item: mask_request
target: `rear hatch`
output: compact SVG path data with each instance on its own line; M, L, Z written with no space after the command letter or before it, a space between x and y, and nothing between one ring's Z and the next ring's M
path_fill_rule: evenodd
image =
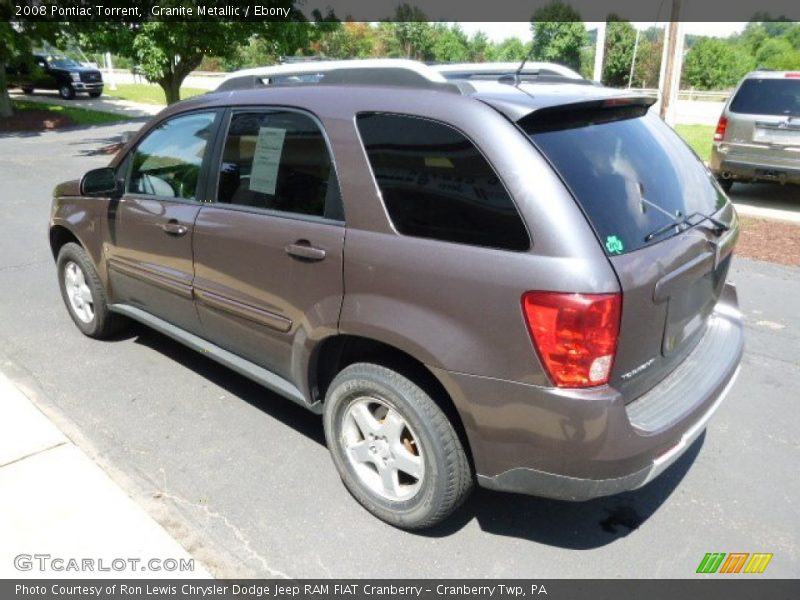
M518 122L565 182L586 216L617 275L622 292L622 315L617 352L609 381L629 402L656 385L685 358L703 335L707 321L722 291L738 229L735 212L707 169L686 144L658 116L647 114L652 98L613 98L539 109ZM682 225L669 225L695 215Z
M763 77L752 77L745 79L732 98L728 110L724 141L728 148L728 156L735 160L746 159L753 162L769 165L797 166L800 159L800 73L768 74Z

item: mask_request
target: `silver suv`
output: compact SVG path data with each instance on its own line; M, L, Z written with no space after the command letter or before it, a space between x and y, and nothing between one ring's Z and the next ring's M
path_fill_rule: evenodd
M748 74L740 83L726 104L718 123L714 138L710 166L725 191L729 191L734 181L754 182L765 181L800 184L800 72L758 70Z

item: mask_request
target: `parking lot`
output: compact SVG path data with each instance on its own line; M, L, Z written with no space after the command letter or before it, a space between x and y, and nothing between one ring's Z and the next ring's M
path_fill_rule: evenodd
M53 184L108 162L99 150L136 125L124 124L0 138L0 189L4 190L0 226L0 370L20 385L59 426L216 576L361 577L691 577L706 552L767 552L775 555L762 578L800 576L800 456L798 394L800 384L800 269L736 258L732 268L747 326L747 345L740 378L703 437L660 478L641 490L580 505L478 490L455 516L437 529L416 534L396 530L371 517L346 493L325 450L321 419L161 335L136 325L113 341L99 342L83 337L69 319L60 298L46 233ZM749 203L771 208L772 187L758 186L742 193ZM795 212L783 189L780 209Z

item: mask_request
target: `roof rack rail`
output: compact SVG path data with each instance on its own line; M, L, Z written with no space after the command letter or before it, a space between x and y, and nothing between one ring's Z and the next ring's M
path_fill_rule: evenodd
M460 94L472 91L471 86L449 81L435 70L420 62L403 59L364 59L362 60L312 61L241 70L230 74L218 87L216 91L228 91L238 89L248 89L281 85L306 85L313 84L322 85L337 84L394 86L443 91Z
M509 75L515 76L519 72L520 79L543 82L562 82L581 83L587 81L579 73L568 67L556 63L529 61L520 69L518 62L449 63L430 65L435 70L448 80L492 80L497 81Z

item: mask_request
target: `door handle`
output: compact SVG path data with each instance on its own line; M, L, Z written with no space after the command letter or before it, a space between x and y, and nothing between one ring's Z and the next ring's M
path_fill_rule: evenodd
M286 253L293 257L303 260L315 262L323 260L326 256L326 252L324 249L312 246L308 240L298 240L297 242L287 245L285 248Z
M179 223L176 219L171 219L162 225L163 230L168 234L179 237L185 235L188 231L188 227Z

